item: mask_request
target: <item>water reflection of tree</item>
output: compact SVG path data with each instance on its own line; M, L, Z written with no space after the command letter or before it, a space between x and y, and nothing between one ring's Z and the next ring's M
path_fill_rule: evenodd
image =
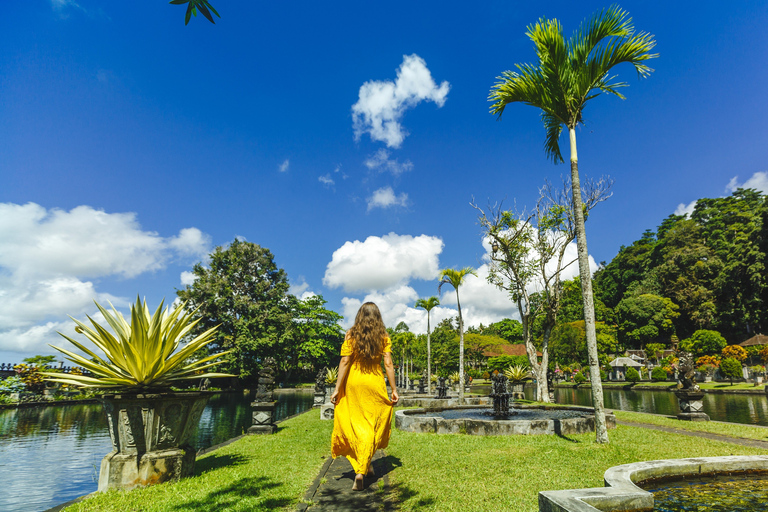
M0 411L0 438L13 438L33 436L51 437L63 433L72 433L79 440L85 440L96 432L103 432L106 428L106 420L100 404L78 404L76 405L36 407L29 407Z

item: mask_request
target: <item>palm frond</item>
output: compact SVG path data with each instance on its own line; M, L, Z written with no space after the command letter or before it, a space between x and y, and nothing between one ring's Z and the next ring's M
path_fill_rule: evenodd
M564 161L559 145L559 140L563 126L563 122L552 114L546 111L542 111L541 116L543 122L546 130L546 137L544 146L546 155L557 163L563 163Z

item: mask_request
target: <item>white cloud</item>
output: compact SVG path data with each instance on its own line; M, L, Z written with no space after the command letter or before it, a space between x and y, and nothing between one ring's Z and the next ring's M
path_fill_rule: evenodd
M347 242L333 253L332 260L327 266L322 283L332 288L342 287L346 291L384 290L407 282L411 279L436 280L439 271L438 258L444 245L440 238L424 235L416 236L389 234L382 237L370 236L364 241Z
M742 184L738 184L738 176L734 176L727 185L725 191L729 194L739 188L746 189L754 189L764 194L768 194L768 172L755 172L748 180Z
M412 162L407 160L401 164L397 159L393 160L389 158L389 152L385 149L381 148L364 162L367 167L372 170L386 171L391 172L394 176L398 176L404 172L412 170L413 166Z
M301 300L304 300L317 294L309 290L309 285L303 276L300 276L298 282L292 283L289 288L289 293L295 296Z
M193 285L197 278L193 272L189 271L185 271L180 274L180 281L183 286L189 286Z
M675 215L679 215L690 216L693 212L697 203L697 199L688 204L680 203L677 207L674 213Z
M383 187L373 192L372 196L367 199L367 211L377 208L381 208L385 209L395 206L399 206L403 207L407 206L408 196L407 194L403 192L398 195L396 195L391 187Z
M360 87L358 100L352 107L355 137L358 141L363 133L369 133L372 140L385 142L388 147L398 148L407 134L399 122L407 108L412 108L422 101L433 101L439 107L443 107L451 85L445 80L437 87L424 60L417 55L404 56L395 81L379 81L373 80L366 82Z
M331 177L329 172L328 174L324 175L318 177L318 181L320 181L324 186L329 187L335 185L335 182Z
M110 301L118 308L128 304L127 300L98 291L92 279L111 277L132 278L144 273L165 268L169 262L180 257L197 257L208 252L209 237L195 228L184 228L174 237L164 238L154 232L142 230L134 213L109 213L86 206L80 206L68 211L54 209L48 210L34 203L23 205L1 203L0 208L0 288L0 351L48 351L43 342L59 341L59 337L53 334L55 326L70 315L80 318L94 310L93 300L103 303Z
M279 168L279 172L283 173L288 171L289 167L290 164L289 159L285 159L280 165Z

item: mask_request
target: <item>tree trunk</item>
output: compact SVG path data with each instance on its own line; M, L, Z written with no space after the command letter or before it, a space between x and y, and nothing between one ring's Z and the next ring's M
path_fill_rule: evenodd
M459 319L460 341L459 364L459 404L463 406L464 402L464 343L463 322L460 305L458 287L456 287L458 315Z
M585 224L578 169L578 163L575 128L569 127L570 145L571 154L570 158L571 170L572 193L577 241L579 271L583 298L586 339L589 360L592 395L595 417L596 442L609 444L605 415L603 394L596 340L595 321L591 274L589 266L587 243L585 229Z
M427 393L431 395L431 356L430 323L430 312L428 309L428 331L427 336L428 334L427 341Z

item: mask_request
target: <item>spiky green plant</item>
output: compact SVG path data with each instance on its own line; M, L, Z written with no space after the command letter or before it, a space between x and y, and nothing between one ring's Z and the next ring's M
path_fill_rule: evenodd
M190 358L200 349L213 340L213 335L218 326L208 330L193 339L180 348L181 341L193 328L199 320L191 320L196 311L185 312L186 302L169 313L168 308L163 310L163 300L152 316L145 300L143 305L138 297L136 303L131 306L131 324L127 323L123 315L111 305L112 314L96 302L98 308L113 331L114 335L90 317L93 328L70 316L76 324L76 332L85 335L107 358L101 357L77 341L61 333L63 337L90 357L84 357L62 348L49 345L64 354L69 361L90 371L94 376L41 372L47 380L87 388L139 390L166 388L178 381L211 377L230 377L234 375L221 373L199 373L223 362L216 360L230 351L225 351L190 362Z
M530 369L523 365L511 365L503 372L510 382L515 383L523 382L531 379L531 373Z
M327 371L325 379L326 384L331 385L335 384L337 380L338 376L338 367L334 367L336 368L329 368Z
M460 382L461 377L459 372L458 371L451 374L450 373L449 379L452 383L456 384Z

